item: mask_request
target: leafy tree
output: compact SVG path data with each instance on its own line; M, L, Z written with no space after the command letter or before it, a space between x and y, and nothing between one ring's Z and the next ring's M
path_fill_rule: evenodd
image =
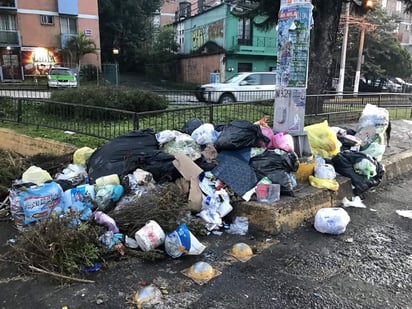
M66 43L66 45L63 51L64 53L70 55L71 60L78 64L78 69L80 69L81 59L84 55L91 53L96 53L96 45L93 39L87 36L82 32L75 36L71 37Z
M368 13L368 22L377 28L366 27L365 40L363 54L363 62L361 70L361 74L368 79L376 79L382 77L397 77L408 78L412 73L412 67L411 57L407 51L400 44L394 35L397 26L394 17L388 15L385 11L379 7ZM360 25L351 25L349 33L346 64L345 85L352 88L357 64L360 29ZM336 59L340 59L340 48L335 55ZM340 37L336 45L341 47Z
M161 0L99 0L99 18L101 38L102 57L103 61L113 61L113 56L112 52L113 48L118 48L120 52L118 61L122 70L138 70L143 67L144 61L145 49L152 40L153 30L153 24L152 19L154 12L160 8Z
M332 72L333 65L337 63L334 59L335 52L337 47L336 44L341 12L343 3L348 2L343 0L312 0L314 6L313 15L314 24L311 34L311 40L309 66L308 89L308 93L322 93L331 83ZM259 15L267 16L258 26L265 28L273 27L277 23L280 6L280 0L251 0L259 5L250 11L245 13L246 16L251 17ZM367 12L362 8L363 0L347 0L353 2L353 14L364 14ZM412 0L402 0L406 5L406 11L412 12ZM308 104L306 108L308 112L316 111L314 106Z
M158 61L166 61L174 57L179 50L179 45L176 41L176 31L170 26L167 26L160 28L159 32L156 37L154 43L153 53Z

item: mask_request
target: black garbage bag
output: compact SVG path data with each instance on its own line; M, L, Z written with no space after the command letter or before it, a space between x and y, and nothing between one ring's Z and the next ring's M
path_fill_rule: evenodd
M153 130L149 129L145 129L143 130L133 131L113 139L95 151L90 157L86 163L90 184L94 184L96 179L100 177L112 174L118 174L120 178L132 172L137 168L141 166L147 156L158 150L159 146Z
M180 131L183 133L185 133L191 135L195 129L196 129L205 123L200 119L198 118L194 118L189 120L184 124L184 125Z
M269 138L263 134L259 125L256 125L246 120L236 120L225 126L219 135L215 143L215 147L217 151L226 150L234 150L247 147L252 147L259 146L259 143L263 143L265 145L270 142Z
M381 183L383 176L385 171L383 165L379 163L376 159L367 154L360 152L346 150L339 153L331 159L325 161L334 166L336 172L343 176L348 177L351 179L352 186L354 187L353 192L355 196L357 196L368 190L370 188L376 186ZM364 159L367 159L375 165L376 169L376 175L368 178L367 176L357 173L354 168L354 165Z
M144 158L144 160L140 161L138 167L152 174L154 180L159 183L170 182L174 181L181 176L179 172L173 164L174 159L175 161L175 156L164 152L160 150L158 150L147 154Z
M255 171L259 178L268 177L272 182L280 185L281 194L286 195L294 196L292 179L289 173L297 171L300 163L299 162L297 154L293 152L290 152L283 154L276 150L267 150L261 154L251 158L249 164Z

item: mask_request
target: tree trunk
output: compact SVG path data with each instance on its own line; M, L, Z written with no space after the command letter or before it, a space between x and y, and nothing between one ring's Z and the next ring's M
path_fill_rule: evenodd
M313 13L314 23L313 29L311 34L311 38L309 62L308 86L307 93L310 94L320 94L331 85L331 70L333 62L333 57L336 46L336 38L340 19L342 4L342 0L318 0L313 1L314 7ZM308 100L306 106L306 114L311 114L323 111L321 101L315 102Z

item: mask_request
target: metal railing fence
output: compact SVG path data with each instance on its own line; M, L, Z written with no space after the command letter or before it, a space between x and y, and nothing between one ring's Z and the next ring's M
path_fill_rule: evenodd
M195 117L215 125L224 124L237 119L242 119L254 122L266 115L273 119L275 105L272 100L251 102L239 102L227 104L211 104L199 103L191 104L186 101L181 101L182 106L165 110L139 113L117 109L50 101L51 100L4 96L0 96L0 121L13 122L74 132L106 139L110 139L134 130L140 129L151 128L156 132L169 129L180 130L187 121ZM326 95L308 95L306 99L307 109L305 117L305 125L327 120L330 125L341 125L357 121L365 105L369 103L389 109L391 119L412 119L412 95L402 94L339 95L324 94ZM177 92L160 93L166 96L175 103L179 105Z

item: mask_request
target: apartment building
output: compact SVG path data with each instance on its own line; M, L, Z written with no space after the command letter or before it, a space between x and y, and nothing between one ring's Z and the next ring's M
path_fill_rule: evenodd
M83 64L90 64L100 66L101 61L100 54L100 41L98 11L98 0L0 0L0 49L1 59L0 76L2 82L23 80L28 77L45 75L51 67L56 65L77 66L68 59L64 59L61 52L69 38L82 32L91 37L96 44L96 54L85 55L81 60Z
M403 47L408 50L408 52L412 54L412 14L404 12L405 4L400 0L381 0L381 6L389 15L394 17L399 27L396 30L396 36L400 42Z

